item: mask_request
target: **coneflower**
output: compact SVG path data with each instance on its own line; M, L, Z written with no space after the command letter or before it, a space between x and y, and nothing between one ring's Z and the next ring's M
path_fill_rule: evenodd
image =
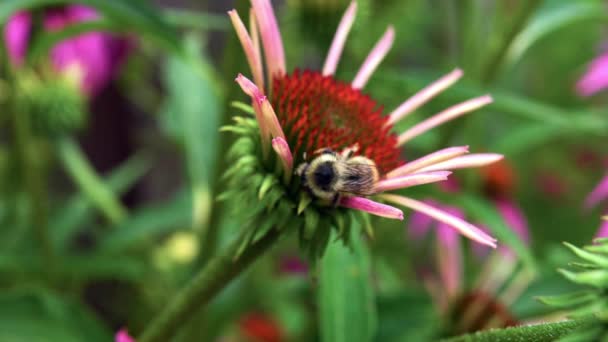
M253 0L248 31L235 9L228 12L244 50L253 78L253 82L239 73L236 80L246 94L251 96L254 118L235 117L236 124L225 128L240 135L230 152L234 167L226 173L231 186L225 197L237 198L244 203L256 203L254 210L247 210L255 225L251 237L252 241L266 229L288 223L300 232L301 241L316 255L322 253L331 233L330 226L336 229L339 236L346 239L354 210L395 219L403 219L402 210L378 201L403 206L430 216L482 244L495 247L497 241L478 228L453 215L412 198L386 192L446 180L451 170L489 165L501 159L501 155L488 153L467 155L468 146L449 147L406 163L401 158L401 149L405 143L431 129L490 103L493 99L486 95L454 105L400 133L394 132L394 125L454 83L462 76L462 71L457 69L426 87L385 116L382 106L362 91L375 70L389 51L394 38L394 29L390 26L374 47L351 82L337 80L334 75L356 13L356 2L351 3L341 20L321 71L299 70L287 73L282 40L273 10L268 0ZM299 177L292 177L295 168L320 149L343 150L357 145L357 153L374 161L381 176L374 189L373 200L366 197L344 196L338 201L338 209L316 200L303 190ZM264 54L265 70L263 66L261 50Z

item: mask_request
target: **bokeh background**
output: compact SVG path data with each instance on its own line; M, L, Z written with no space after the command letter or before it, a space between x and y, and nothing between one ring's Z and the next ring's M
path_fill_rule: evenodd
M225 155L235 137L218 130L241 112L230 103L248 100L233 80L239 72L249 74L247 61L225 11L235 8L247 18L249 1L166 0L162 1L83 1L85 15L66 10L79 1L2 1L0 17L4 29L0 81L0 341L108 341L123 327L135 337L211 256L224 247L243 227L228 215L227 204L214 199L226 188L221 176L228 166ZM487 328L563 319L564 314L535 300L535 296L559 294L575 288L555 271L572 259L561 243L588 244L597 234L606 205L585 206L585 199L608 171L608 115L603 87L608 85L608 62L600 63L606 50L607 6L600 0L359 0L356 20L336 76L350 81L371 48L390 23L396 30L395 44L364 90L389 110L436 78L458 67L466 73L462 80L399 125L405 128L453 104L489 92L495 103L421 136L404 147L405 160L451 145L469 145L472 151L504 153L505 161L491 168L457 172L448 186L425 186L406 191L410 196L459 209L466 218L493 233L508 250L482 251L471 242L459 239L462 267L456 296L445 292L438 262L442 246L434 232L418 234L410 211L404 221L374 220L375 238L366 240L366 271L370 276L369 288L352 293L366 295L367 307L335 302L338 315L353 309L352 333L364 340L387 341L432 340ZM319 272L299 250L295 235L285 239L182 327L176 341L329 341L327 331L337 329L319 301L332 300L318 290ZM288 69L320 69L340 18L350 1L343 0L272 0L285 45ZM83 74L100 73L99 79L82 81L66 65L71 59L82 61ZM26 35L14 19L28 11L31 26ZM465 324L458 320L480 302L488 304ZM496 205L506 200L517 213L513 222ZM490 270L503 270L487 287L479 286ZM10 52L20 40L25 47L20 62ZM591 72L597 76L592 90L580 81ZM104 38L88 46L85 37L102 33ZM517 223L523 225L529 236L518 235Z

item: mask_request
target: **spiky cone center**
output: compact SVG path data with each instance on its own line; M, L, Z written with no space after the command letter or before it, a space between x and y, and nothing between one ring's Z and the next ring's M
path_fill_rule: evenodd
M396 147L397 135L391 132L392 126L387 124L388 118L382 114L383 108L370 97L353 88L350 84L341 82L330 76L324 76L317 72L296 70L294 73L273 79L271 102L291 147L295 164L303 162L302 156L306 152L309 156L319 149L328 148L338 151L357 144L359 148L358 154L365 156L375 162L381 174L389 171L402 164L400 149Z
M318 149L329 148L339 151L357 144L359 148L357 153L373 160L381 174L402 164L399 150L396 146L397 136L392 133L380 106L368 96L346 84L316 72L296 71L292 74L277 78L273 82L271 101L293 154L295 167L304 162L305 152L311 159ZM292 177L286 182L277 156L273 153L265 160L260 144L258 124L254 118L236 117L235 124L223 129L236 133L238 137L228 154L232 167L224 174L229 182L229 190L221 197L232 198L237 204L237 211L245 214L243 218L253 230L250 239L244 246L258 238L273 227L294 229L298 231L301 243L313 260L322 254L329 240L331 229L336 229L338 236L347 244L352 219L360 221L369 233L369 218L362 212L330 205L327 201L315 199L302 185L300 177Z

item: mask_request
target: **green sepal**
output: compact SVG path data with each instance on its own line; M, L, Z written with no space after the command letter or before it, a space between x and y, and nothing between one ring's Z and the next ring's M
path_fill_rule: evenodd
M311 240L314 236L319 224L319 213L314 210L306 210L304 213L304 221L305 219L304 228L304 236L303 236L305 240Z
M595 253L599 253L608 254L608 243L599 243L602 241L606 241L607 238L598 238L593 240L597 244L586 246L584 248L584 250Z
M551 296L544 296L536 297L536 299L543 303L547 305L552 306L559 308L565 308L577 306L585 304L593 301L599 298L594 292L588 291L580 291L578 292L570 293L561 295Z
M599 337L602 331L602 327L600 326L590 328L582 329L578 329L568 335L561 338L556 341L563 342L579 342L598 341L598 337Z
M608 270L598 270L579 272L577 273L562 269L559 269L558 272L559 272L570 281L580 284L589 285L600 288L608 287Z
M255 112L252 106L249 105L240 101L232 101L230 104L232 107L240 110L245 113L253 115L255 114Z
M297 214L299 215L309 206L312 201L312 199L308 194L304 193L300 196L300 197L297 210Z
M262 200L268 191L273 185L277 183L277 180L275 176L271 174L268 174L264 179L259 189L258 195L258 199Z
M577 247L567 242L562 243L575 254L582 259L597 265L601 267L608 268L608 258L596 253L591 252Z

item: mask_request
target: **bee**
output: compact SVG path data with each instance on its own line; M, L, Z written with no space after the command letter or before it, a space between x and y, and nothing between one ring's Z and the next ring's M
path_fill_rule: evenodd
M313 195L318 198L332 203L335 207L342 196L367 196L372 195L375 186L379 178L379 174L375 163L370 159L363 156L353 156L357 151L359 147L355 146L338 153L328 148L320 150L316 152L317 156L309 162L302 163L296 170L296 174L301 177L303 186Z

